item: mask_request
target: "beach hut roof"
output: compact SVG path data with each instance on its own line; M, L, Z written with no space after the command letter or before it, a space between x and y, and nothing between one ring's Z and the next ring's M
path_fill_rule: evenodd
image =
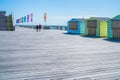
M105 17L91 17L87 20L98 20L103 21L107 21L111 18Z
M72 21L79 21L82 22L87 20L84 18L73 18L67 22Z
M72 18L77 20L80 21L85 21L87 19L83 18Z
M116 15L118 16L113 17L112 20L120 20L120 15Z

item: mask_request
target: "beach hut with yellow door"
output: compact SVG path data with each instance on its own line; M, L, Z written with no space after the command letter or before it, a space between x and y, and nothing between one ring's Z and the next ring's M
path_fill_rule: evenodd
M107 26L107 21L111 18L103 17L90 17L87 21L88 34L86 35L91 36L103 37L107 37L108 32L107 29L108 31Z

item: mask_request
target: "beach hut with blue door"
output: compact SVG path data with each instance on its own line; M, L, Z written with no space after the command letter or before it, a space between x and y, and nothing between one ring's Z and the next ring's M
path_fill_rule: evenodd
M85 34L86 32L86 19L82 18L74 18L70 20L69 20L67 25L67 29L68 33L73 34Z
M108 31L107 27L108 29L107 25L107 21L111 18L103 17L90 17L87 21L88 35L91 36L103 37L107 37L107 34L108 32L107 29Z
M120 39L120 15L118 15L114 17L108 21L108 38L111 38Z

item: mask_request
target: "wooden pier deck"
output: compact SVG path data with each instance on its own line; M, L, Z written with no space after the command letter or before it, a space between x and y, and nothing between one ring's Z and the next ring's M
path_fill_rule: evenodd
M120 80L120 43L118 42L114 42L105 40L102 38L98 38L82 37L79 35L75 35L63 34L67 32L66 31L56 30L42 30L39 32L34 31L36 30L25 28L17 28L16 31L10 32L12 31L1 31L0 34L0 80Z

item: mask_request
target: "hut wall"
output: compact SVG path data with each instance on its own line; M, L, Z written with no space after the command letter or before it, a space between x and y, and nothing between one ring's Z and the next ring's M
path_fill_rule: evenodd
M97 25L96 28L96 36L99 37L100 37L100 21L97 20L96 25Z
M9 15L7 18L7 30L12 31L10 30L14 30L13 22L12 19L12 15Z
M0 15L0 30L6 30L7 28L7 17L3 15Z
M108 38L113 38L113 34L112 25L112 21L110 19L108 22Z
M80 34L83 35L86 33L86 26L85 22L80 22Z
M85 35L89 35L88 34L87 22L85 22Z

